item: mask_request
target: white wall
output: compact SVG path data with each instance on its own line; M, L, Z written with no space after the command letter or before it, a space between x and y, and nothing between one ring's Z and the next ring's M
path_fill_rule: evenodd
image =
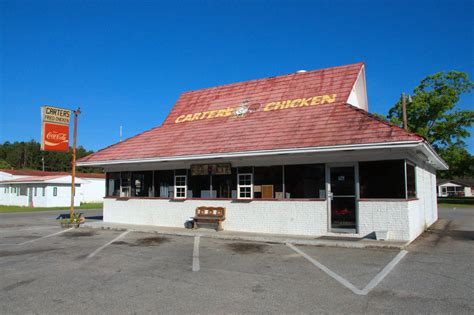
M84 203L102 202L105 195L105 179L87 178L81 178L85 182L81 185L82 189L80 201Z
M195 200L173 201L162 199L139 199L119 200L108 198L104 199L104 222L131 224L152 225L171 227L184 227L185 221L194 216L197 206L221 206L226 208L226 219L223 224L224 230L247 232L305 235L323 235L327 230L327 218L326 201L254 201L246 202L226 200Z
M264 201L256 200L247 202L226 200L191 200L173 201L166 199L147 199L133 198L126 200L117 200L113 198L104 198L104 222L150 225L173 227L183 227L185 221L194 215L196 206L221 206L227 208L227 218L223 225L224 230L248 232L315 236L330 235L335 235L328 231L327 201ZM409 200L361 200L358 204L358 234L348 235L362 237L377 231L389 231L390 240L412 241L437 220L436 179L434 171L428 166L424 168L416 166L417 199Z
M28 189L27 193L32 195L33 207L64 207L70 205L71 187L68 185L53 184L49 185L41 184L33 185L22 185L32 189ZM29 206L29 195L23 196L11 193L11 185L0 185L0 204L2 205ZM81 192L80 183L76 187L76 196L80 196ZM74 201L75 206L80 206L80 198L76 197ZM57 187L57 196L54 196L54 187ZM38 188L36 196L34 194L34 187ZM45 196L42 195L42 188L45 187ZM5 186L7 186L9 192L5 194ZM19 189L19 185L13 185Z
M389 238L393 240L410 240L409 224L408 205L417 201L403 201L398 200L394 201L382 200L359 201L359 232L360 236L365 236L376 231L389 231Z

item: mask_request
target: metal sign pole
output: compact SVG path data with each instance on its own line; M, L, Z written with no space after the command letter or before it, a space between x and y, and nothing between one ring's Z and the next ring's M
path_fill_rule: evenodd
M78 109L74 111L74 120L73 141L72 162L72 171L71 192L71 200L70 215L70 219L72 222L74 216L74 212L75 184L76 162L76 148L77 126L77 117L81 112L79 107Z

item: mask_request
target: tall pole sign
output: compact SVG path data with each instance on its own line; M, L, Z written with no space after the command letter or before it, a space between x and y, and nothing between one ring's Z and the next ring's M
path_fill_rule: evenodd
M42 120L41 150L46 151L69 152L69 127L72 113L74 116L73 144L72 159L72 170L71 193L71 199L70 218L73 219L74 213L75 176L76 160L76 147L77 125L77 116L81 113L80 108L74 111L67 109L60 108L49 106L41 106Z
M42 117L42 128L41 149L44 151L51 151L68 152L69 146L69 126L71 115L71 110L47 106L41 107Z
M77 127L77 119L79 114L81 113L80 108L78 108L78 109L74 111L74 117L73 142L72 163L72 175L71 196L70 218L72 219L74 215L74 208L75 186L75 182L76 160L76 149Z

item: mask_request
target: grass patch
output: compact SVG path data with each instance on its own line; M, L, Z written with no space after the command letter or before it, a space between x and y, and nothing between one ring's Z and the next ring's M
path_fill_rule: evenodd
M10 206L0 205L0 213L4 213L25 212L34 212L45 211L64 210L68 210L71 208L67 207L51 207L47 208L43 207L35 207L35 208L16 206ZM85 204L81 204L81 206L77 207L74 208L78 210L98 209L102 209L103 205L103 203L87 203Z
M438 206L441 208L474 208L474 197L446 197L442 198L438 198Z

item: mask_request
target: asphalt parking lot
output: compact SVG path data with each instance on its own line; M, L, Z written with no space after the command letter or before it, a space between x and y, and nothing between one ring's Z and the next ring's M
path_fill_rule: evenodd
M0 314L49 314L66 313L105 314L156 313L338 313L447 313L466 314L474 312L474 246L474 209L440 210L440 222L407 248L407 254L397 250L336 248L223 240L200 237L168 236L150 233L88 229L84 228L64 230L53 220L59 212L0 214ZM86 215L92 218L101 213L87 210Z

